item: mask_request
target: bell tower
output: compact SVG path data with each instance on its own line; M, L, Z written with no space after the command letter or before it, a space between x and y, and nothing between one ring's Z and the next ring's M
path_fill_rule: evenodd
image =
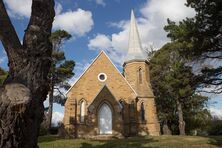
M140 39L136 21L133 10L132 12L131 10L130 32L129 37L129 45L128 52L125 58L125 61L123 66L124 70L124 75L126 79L136 92L137 93L136 108L136 120L138 127L138 134L141 135L159 135L160 129L160 128L157 117L154 96L151 86L150 81L149 67L149 63L147 60L147 54L143 51Z

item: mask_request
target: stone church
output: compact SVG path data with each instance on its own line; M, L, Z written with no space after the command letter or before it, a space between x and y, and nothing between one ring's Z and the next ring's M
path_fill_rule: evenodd
M156 113L155 100L150 83L149 64L147 57L142 48L134 13L132 10L131 15L129 42L128 52L125 58L125 61L123 65L123 74L121 74L104 51L101 51L88 68L83 73L73 86L67 91L67 100L65 104L65 110L63 122L66 130L71 134L74 134L78 137L115 136L121 136L150 135L159 135L160 129Z

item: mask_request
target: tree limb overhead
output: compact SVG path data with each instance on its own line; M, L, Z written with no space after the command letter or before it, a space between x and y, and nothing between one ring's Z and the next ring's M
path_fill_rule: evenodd
M15 58L13 57L17 55L15 53L19 54L18 53L18 50L22 48L22 46L15 30L8 15L4 5L3 0L0 0L0 40L1 40L4 47L8 55L9 59L11 58Z

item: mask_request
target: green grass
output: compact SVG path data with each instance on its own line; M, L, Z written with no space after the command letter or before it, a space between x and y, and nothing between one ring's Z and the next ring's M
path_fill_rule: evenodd
M146 137L135 137L126 139L108 140L96 140L74 139L60 139L55 136L41 136L43 137L39 137L39 144L40 148L89 148L93 147L93 148L97 147L102 148L144 148L148 147L157 148L159 147L164 148L199 148L218 147L222 147L222 136L203 137L195 136L164 136L150 137L152 136Z

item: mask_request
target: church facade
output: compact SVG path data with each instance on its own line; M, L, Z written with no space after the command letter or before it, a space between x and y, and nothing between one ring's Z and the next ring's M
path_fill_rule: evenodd
M146 55L142 49L134 13L131 11L131 18L129 42L129 47L127 56L125 57L125 61L123 65L123 74L121 74L104 51L101 51L91 64L74 84L67 92L67 100L65 104L65 109L63 122L66 130L71 134L73 134L79 137L88 137L109 135L114 136L124 136L147 135L159 135L160 129L156 113L155 98L151 88L149 70L149 64Z

